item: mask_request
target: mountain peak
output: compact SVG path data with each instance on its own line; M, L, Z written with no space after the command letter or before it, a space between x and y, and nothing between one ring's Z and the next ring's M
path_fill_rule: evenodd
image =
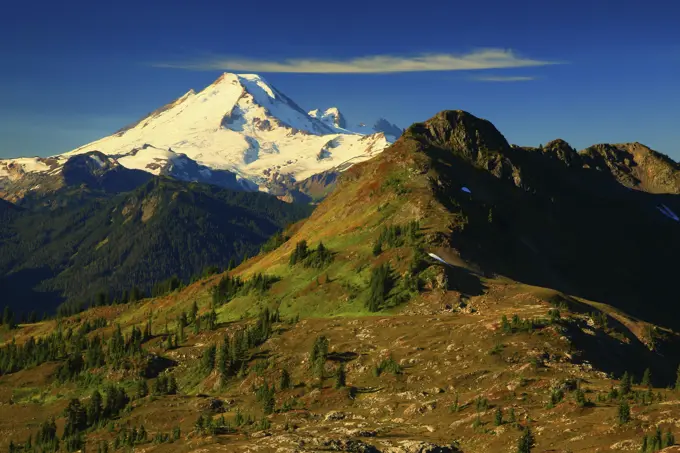
M578 154L575 149L570 146L565 140L559 138L549 142L544 146L542 148L543 153L550 156L558 159L564 162L569 166L578 162L579 158Z
M327 124L336 128L347 129L347 123L345 118L337 107L331 107L322 112L320 109L315 109L308 112L308 115L313 118L317 119Z
M502 151L510 149L509 143L491 122L477 117L463 110L447 110L440 112L425 122L412 125L406 132L412 136L423 139L430 143L474 154L481 150Z

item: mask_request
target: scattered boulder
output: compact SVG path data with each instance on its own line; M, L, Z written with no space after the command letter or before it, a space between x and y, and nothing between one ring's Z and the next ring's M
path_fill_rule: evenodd
M420 441L406 440L399 442L398 446L389 447L382 451L385 453L455 453L460 451L456 446L440 446L428 442Z
M437 402L434 400L433 400L420 404L417 403L409 405L404 411L404 416L412 416L418 414L424 414L431 411L435 410L437 406Z
M375 447L362 441L351 439L322 439L317 440L318 444L326 449L334 451L340 451L356 453L382 453Z
M347 414L343 412L337 411L329 411L325 416L325 421L333 421L342 420L346 418Z

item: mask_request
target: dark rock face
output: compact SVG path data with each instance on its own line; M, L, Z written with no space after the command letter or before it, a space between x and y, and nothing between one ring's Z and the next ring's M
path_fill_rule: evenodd
M423 123L418 123L407 129L405 136L413 138L428 146L433 146L441 150L440 160L450 158L445 155L452 152L454 157L468 162L479 168L486 170L498 178L510 180L517 186L522 186L521 170L507 157L512 154L512 149L503 135L489 121L481 119L461 110L441 112L431 119Z
M507 151L510 147L504 136L497 130L493 124L486 120L478 118L463 110L442 111L426 122L413 124L407 131L413 135L424 139L429 143L448 148L474 160L480 152L487 150Z
M608 173L625 186L652 193L661 193L680 194L680 164L666 156L651 149L639 143L627 143L623 144L600 144L589 147L579 153L584 166Z
M511 147L491 123L460 111L444 111L425 122L411 126L393 148L422 156L435 198L450 212L456 213L461 220L448 238L447 246L457 251L464 261L476 264L488 274L505 275L514 280L556 289L592 300L601 301L661 324L677 326L676 318L680 312L674 305L658 301L662 309L649 310L648 300L669 301L675 297L673 287L664 282L673 281L677 261L680 205L680 170L674 161L638 143L596 145L577 154L564 140L555 140L540 148ZM472 194L464 194L462 187L468 188ZM663 309L674 316L663 315ZM390 148L382 154L390 156Z
M553 158L563 162L568 166L579 165L581 161L577 152L565 141L561 139L556 139L546 144L542 149L543 153Z
M61 172L65 186L72 187L83 185L92 189L99 189L111 193L118 193L132 190L149 180L153 176L148 173L140 170L133 170L125 168L112 159L100 152L95 151L71 157L63 166Z

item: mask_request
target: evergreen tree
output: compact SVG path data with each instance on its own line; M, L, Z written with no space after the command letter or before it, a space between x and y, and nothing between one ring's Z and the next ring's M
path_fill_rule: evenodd
M137 383L136 394L137 398L143 398L147 396L149 392L148 384L146 380L147 379L142 378L141 379L137 381Z
M652 386L651 381L651 370L648 368L646 368L643 374L642 380L641 381L641 385L646 387L650 387Z
M35 445L44 451L57 451L59 448L59 439L57 436L57 430L55 421L52 419L49 421L43 422L36 436Z
M164 395L168 394L169 380L167 375L163 374L164 375L159 375L154 384L154 388L153 390L155 395Z
M186 340L185 328L188 324L187 323L187 317L185 312L182 312L178 320L178 337L179 343L184 343Z
M503 423L503 415L502 411L500 407L497 407L495 413L494 418L494 422L495 426L501 426Z
M625 399L622 399L619 404L618 413L618 420L619 424L624 424L629 422L631 417L630 410L628 403Z
M224 338L217 357L217 368L222 380L225 381L230 376L231 370L231 357L229 345L229 339L226 335Z
M217 316L216 312L214 308L213 307L207 316L208 325L208 329L213 332L216 328L217 324Z
M206 348L204 353L202 357L201 366L204 372L208 374L213 371L215 367L216 355L216 346L213 344Z
M664 441L664 447L668 447L676 445L675 444L675 439L673 433L668 428Z
M307 258L309 252L308 251L307 242L304 240L297 242L295 249L291 255L289 262L290 266L293 266Z
M520 437L518 441L517 448L517 453L531 453L531 451L535 445L535 439L531 431L530 427L526 427L523 433Z
M203 433L204 428L205 424L205 420L204 419L203 414L199 414L198 418L196 421L194 426L199 433Z
M87 415L85 410L78 399L74 398L70 400L70 401L65 411L65 416L66 420L64 428L63 438L74 436L86 429L87 425Z
M626 372L625 372L622 377L620 383L620 394L624 396L629 394L631 391L631 380L630 375Z
M192 305L191 310L189 316L189 321L190 323L194 323L197 321L198 317L198 307L196 301L194 301Z
M268 392L265 396L263 403L263 408L265 415L268 415L273 413L274 412L275 402L274 392L272 386L272 390Z
M103 409L103 400L101 395L96 389L92 394L90 400L87 410L87 424L90 426L94 426L98 424L102 419Z
M585 398L585 394L580 388L576 390L575 395L575 399L577 403L580 407L584 407L587 403L586 396Z
M335 388L337 389L344 388L346 385L346 374L345 367L343 363L341 363L339 367L336 375Z
M117 416L125 407L129 401L129 398L123 389L111 384L106 387L105 392L104 404L103 417L110 418Z
M291 388L292 386L291 377L288 371L284 368L281 373L280 381L280 385L279 386L281 390L285 390Z
M153 314L150 310L147 322L145 326L144 336L144 340L148 340L152 338L152 324Z
M171 375L168 380L168 388L167 392L169 395L173 395L177 394L178 390L178 385L176 379L173 374Z
M320 361L325 363L328 355L329 341L325 336L321 336L316 339L311 352L310 357L310 364L312 367L315 363Z
M655 432L653 440L654 445L659 449L663 448L663 437L661 429L659 426L657 426Z
M373 269L369 286L369 293L366 305L367 309L372 312L378 311L382 308L393 285L392 270L388 264L383 264Z

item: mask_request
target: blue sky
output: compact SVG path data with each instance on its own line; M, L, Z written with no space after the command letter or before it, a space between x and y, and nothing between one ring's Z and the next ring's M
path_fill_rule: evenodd
M639 141L680 160L680 27L680 1L580 0L566 2L489 0L473 2L439 1L401 3L392 1L292 2L261 0L256 2L94 1L45 2L39 1L4 4L0 23L0 157L57 154L109 134L188 91L205 87L224 71L257 72L305 108L337 106L352 121L372 120L382 116L403 127L446 109L463 109L492 121L512 144L534 145L561 137L579 149L594 143ZM400 72L371 73L377 69Z

